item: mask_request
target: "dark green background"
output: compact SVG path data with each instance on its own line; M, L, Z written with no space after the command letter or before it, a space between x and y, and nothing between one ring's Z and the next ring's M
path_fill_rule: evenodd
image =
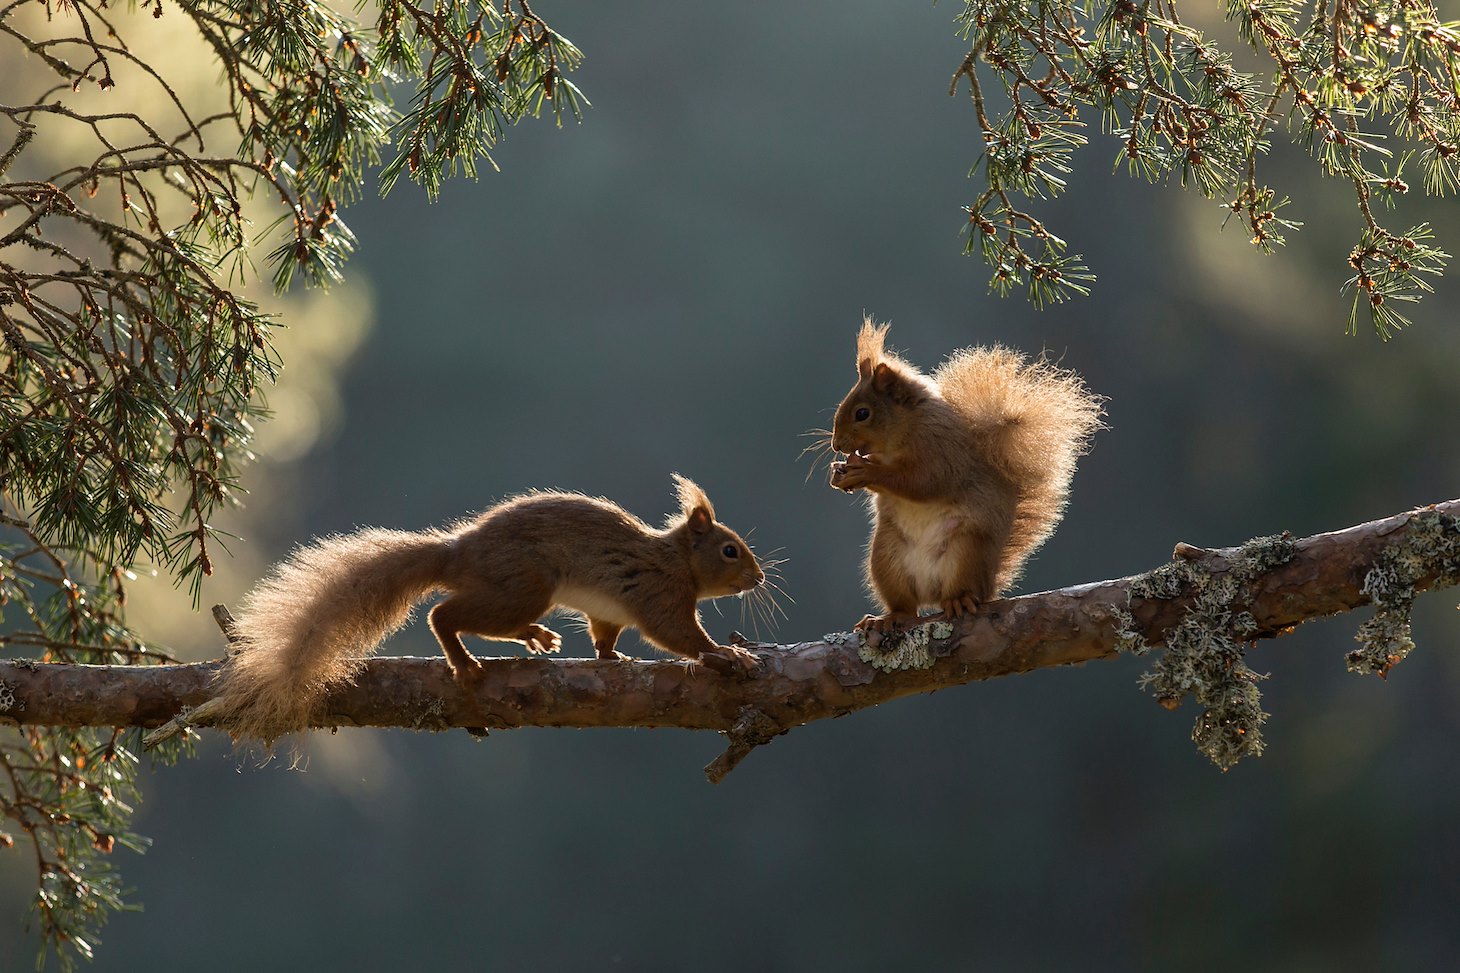
M847 627L866 610L858 563L867 528L860 501L834 492L797 457L804 429L825 424L853 376L852 337L864 311L893 322L892 342L927 368L958 346L995 340L1059 356L1109 398L1109 426L1079 470L1067 519L1030 568L1022 591L1132 574L1161 562L1177 540L1221 546L1285 528L1299 535L1346 526L1458 493L1455 286L1448 279L1397 341L1345 337L1344 258L1360 224L1342 183L1317 185L1308 160L1281 152L1273 165L1308 225L1280 257L1261 258L1212 204L1110 175L1111 143L1085 150L1068 199L1040 209L1101 276L1094 297L1043 312L987 294L985 267L961 255L960 216L979 143L969 103L945 92L965 49L952 33L953 5L825 1L775 5L614 3L549 3L538 11L588 53L577 79L595 105L581 126L525 125L496 152L504 172L450 185L434 207L411 185L346 212L363 245L353 266L377 290L377 329L348 375L346 425L298 474L300 517L261 542L282 550L312 534L370 524L410 528L442 523L534 485L603 493L653 521L670 508L672 469L700 480L728 523L789 554L787 642ZM378 733L355 775L243 767L213 738L194 761L149 773L138 825L156 847L119 860L146 911L110 923L95 969L330 970L1212 970L1440 969L1460 956L1457 596L1421 600L1415 656L1384 682L1345 674L1342 658L1362 614L1314 625L1252 653L1271 718L1268 756L1221 775L1188 742L1194 708L1168 713L1135 687L1144 662L1128 659L975 685L800 729L757 752L716 788L699 771L721 748L717 736L664 731L517 731L474 744L466 734ZM419 623L391 641L392 654L436 651ZM1449 247L1460 245L1455 205L1427 204ZM29 965L33 940L0 946L0 966ZM721 638L739 624L734 603L707 624Z

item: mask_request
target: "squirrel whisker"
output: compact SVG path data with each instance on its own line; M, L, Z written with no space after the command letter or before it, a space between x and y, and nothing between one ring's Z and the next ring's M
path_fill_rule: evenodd
M761 603L760 607L766 614L768 626L774 631L776 625L774 616L779 613L783 619L788 620L788 616L777 600L776 595L779 594L793 601L780 585L778 576L769 572L764 572L762 582L753 592L753 597Z
M776 597L777 593L794 603L792 598L777 586L769 586L764 589L763 598L767 605L767 610L769 614L773 615L778 613L783 620L789 620L789 616Z
M820 469L823 460L828 461L836 455L836 451L832 447L833 434L831 430L815 428L800 435L804 436L817 436L816 440L802 449L798 455L798 461L809 453L812 454L812 462L807 474L805 482L809 482L812 475Z
M758 641L760 637L760 629L759 618L753 599L743 599L741 603L741 626L746 627L746 623Z
M769 593L773 592L785 598L793 604L795 604L795 599L789 595L777 580L773 576L768 573L764 582L764 588L774 604L775 601L774 596ZM779 581L785 581L781 577ZM776 608L780 609L778 603Z
M743 591L740 595L740 613L741 627L746 627L746 622L758 640L760 635L757 613L756 615L753 596L748 599Z
M760 638L760 630L763 623L768 633L773 633L777 627L771 606L777 607L769 590L762 585L750 590L747 600L751 616L751 624L756 636Z

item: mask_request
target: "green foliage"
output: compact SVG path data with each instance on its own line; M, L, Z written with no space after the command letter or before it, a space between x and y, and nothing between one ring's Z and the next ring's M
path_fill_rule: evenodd
M238 121L241 157L256 159L264 171L277 174L276 186L294 209L280 218L293 232L268 255L276 288L286 288L297 271L316 284L339 280L341 263L353 248L354 236L338 221L337 208L358 196L366 169L381 162L383 145L394 151L379 175L383 193L389 191L405 171L434 198L448 176L477 176L477 159L487 159L506 126L550 108L560 124L565 113L578 118L587 102L566 75L581 62L581 53L520 0L502 4L380 2L374 25L361 24L323 5L225 1L184 6L223 65L232 114ZM409 110L401 114L393 108L394 81L414 81Z
M379 2L369 25L321 4L190 0L166 7L158 0L120 10L84 2L0 5L0 117L0 560L0 651L47 661L144 665L169 660L126 627L125 585L135 564L154 564L197 594L223 538L210 522L217 509L237 498L264 387L280 368L270 335L278 323L241 295L260 242L274 287L336 282L356 242L338 210L360 194L369 168L381 165L386 191L406 172L434 198L449 175L472 175L508 125L549 108L557 119L580 114L586 101L567 77L582 55L520 0L500 4ZM108 857L117 844L140 851L146 843L126 826L136 795L132 745L114 732L65 728L0 729L0 846L28 840L38 869L36 911L45 942L64 968L91 952L100 925L126 900ZM191 60L186 50L148 64L133 45L178 19L220 73L212 107L176 78ZM37 146L64 144L75 157L52 163ZM408 110L396 112L392 96L413 83ZM164 133L158 119L181 117L181 132Z
M128 827L133 807L139 798L135 734L84 728L28 727L0 732L0 853L18 854L17 842L28 844L38 879L33 912L43 935L42 965L52 950L62 969L72 969L76 956L91 958L99 929L112 911L127 908L123 884L110 858L117 845L141 853L149 842ZM40 654L42 661L122 665L173 661L127 628L123 619L126 575L118 569L98 583L81 580L78 573L97 576L98 560L75 548L41 542L35 530L19 519L0 514L0 647ZM0 718L23 703L0 682ZM159 756L171 760L180 752L175 745Z
M1350 331L1364 311L1382 338L1410 323L1398 307L1419 299L1450 256L1432 244L1427 223L1398 234L1378 223L1371 205L1409 192L1403 170L1418 155L1427 194L1440 195L1456 191L1460 125L1460 25L1442 22L1430 0L1313 0L1228 0L1223 11L1242 41L1270 67L1266 76L1236 70L1231 55L1180 19L1175 0L1039 0L967 0L957 24L972 48L954 75L951 94L966 77L986 149L972 172L987 186L967 209L968 252L978 251L995 271L990 285L1001 293L1025 284L1037 305L1088 292L1089 270L1040 220L1017 207L1015 196L1047 200L1062 191L1092 114L1119 145L1114 167L1153 182L1175 180L1221 203L1246 226L1253 244L1269 253L1301 224L1278 214L1290 202L1258 179L1258 161L1279 125L1311 152L1323 175L1351 181L1362 222L1361 239L1349 258L1355 273L1344 286L1354 294ZM991 66L1002 113L992 111L977 64ZM1385 143L1400 140L1414 147L1397 159Z
M505 126L550 107L559 125L565 112L578 119L587 103L578 88L564 75L580 64L582 53L521 3L514 14L506 4L502 12L489 5L451 4L429 17L410 4L383 3L378 28L378 56L374 69L406 72L420 77L409 111L396 121L392 131L399 152L381 173L382 187L387 192L405 170L435 198L445 176L460 173L475 178L477 155L491 161L487 151L501 136ZM362 57L361 70L372 70Z

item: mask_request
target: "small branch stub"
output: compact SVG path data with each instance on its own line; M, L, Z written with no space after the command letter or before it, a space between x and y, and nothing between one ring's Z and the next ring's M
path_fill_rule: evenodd
M239 650L238 645L238 636L236 632L234 619L226 605L218 604L213 606L211 612L214 619L228 641L230 654Z
M197 726L208 725L209 717L215 711L210 707L211 699L195 707L183 707L174 718L143 736L143 749L151 750L168 740ZM212 615L228 642L230 655L240 651L233 617L226 605L218 604L211 609Z
M727 750L705 767L706 778L713 784L719 783L755 748L788 731L758 709L743 706L733 727L725 732L728 742Z

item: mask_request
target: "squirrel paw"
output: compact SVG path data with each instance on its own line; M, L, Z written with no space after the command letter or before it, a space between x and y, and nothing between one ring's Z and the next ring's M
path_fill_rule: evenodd
M917 623L918 619L916 613L890 611L883 615L866 615L854 628L865 633L890 634Z
M560 651L562 640L561 636L556 632L543 626L534 624L522 634L522 641L530 654L553 654Z
M448 665L451 670L454 682L459 686L465 688L471 688L481 679L484 669L483 663L473 656L469 656L465 663L458 665L448 661Z
M738 646L720 646L716 652L703 652L699 658L700 663L723 675L751 675L761 666L761 661L756 654Z
M943 601L940 605L946 618L955 619L967 614L975 613L979 607L979 601L969 594L965 594L954 598Z
M831 486L849 493L871 483L870 469L879 462L875 456L852 453L844 460L831 464Z

